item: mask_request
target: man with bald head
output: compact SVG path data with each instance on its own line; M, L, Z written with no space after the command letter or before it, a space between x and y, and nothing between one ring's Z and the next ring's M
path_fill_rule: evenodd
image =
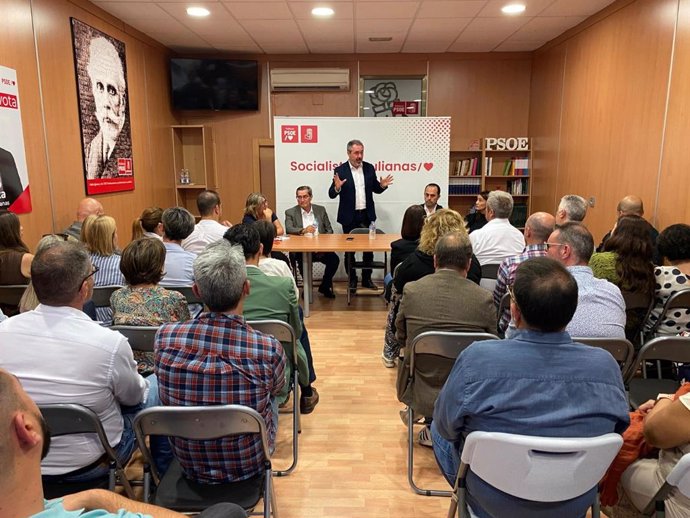
M619 201L617 208L617 221L622 217L632 215L642 217L644 216L644 208L642 199L638 196L634 195L628 195ZM656 241L659 233L652 225L648 223L648 228L650 236L654 245L654 252L653 261L655 265L662 265L662 259L656 247ZM600 252L605 251L605 246L606 242L610 237L616 226L606 234L595 251Z
M502 298L514 281L517 268L520 264L533 257L546 256L546 242L549 236L553 231L555 224L555 216L545 212L536 212L527 219L523 233L526 245L522 253L505 259L499 266L496 284L493 295L494 304L499 308ZM510 309L503 311L498 327L504 333L510 321Z
M80 201L76 214L76 220L68 228L63 231L63 233L77 240L80 240L82 223L88 216L93 215L99 216L104 214L104 210L102 204L97 200L93 198L85 198Z

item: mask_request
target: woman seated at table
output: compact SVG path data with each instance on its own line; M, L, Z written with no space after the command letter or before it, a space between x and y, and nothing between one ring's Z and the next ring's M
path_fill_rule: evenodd
M150 326L159 326L163 323L190 320L190 315L186 299L181 293L163 288L158 284L163 275L166 251L161 241L154 238L142 238L129 243L122 253L120 264L120 269L128 285L112 293L110 301L115 325ZM153 353L134 352L140 374L148 374L153 372Z
M274 226L276 236L281 236L285 234L284 228L275 214L268 206L266 199L261 193L256 192L249 195L246 201L244 216L242 220L242 224L250 224L262 220L269 222ZM289 268L293 268L287 255L281 252L273 251L271 257L285 262Z

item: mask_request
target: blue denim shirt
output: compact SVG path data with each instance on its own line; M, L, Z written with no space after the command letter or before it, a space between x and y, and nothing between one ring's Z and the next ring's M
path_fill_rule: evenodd
M512 339L484 341L473 344L460 354L436 402L433 422L435 431L461 450L465 435L476 430L556 437L592 437L612 432L621 433L629 426L628 405L619 365L607 351L573 342L567 332L543 333L527 330L518 330ZM496 490L470 472L467 482L468 501L480 517L502 516L521 517L515 504L520 500L522 508L525 502ZM558 516L552 503L547 507L536 504L524 516ZM565 505L562 516L576 516L565 509L586 508L585 498L591 500L591 492Z

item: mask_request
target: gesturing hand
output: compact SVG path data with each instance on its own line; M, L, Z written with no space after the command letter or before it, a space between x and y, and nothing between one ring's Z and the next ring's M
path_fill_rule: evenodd
M339 173L335 173L333 178L334 186L335 184L335 189L338 193L340 191L342 186L347 180L348 179L342 180L341 180L338 174Z
M379 178L379 182L381 187L384 188L388 187L388 186L393 184L393 176L391 175L387 175L389 176Z

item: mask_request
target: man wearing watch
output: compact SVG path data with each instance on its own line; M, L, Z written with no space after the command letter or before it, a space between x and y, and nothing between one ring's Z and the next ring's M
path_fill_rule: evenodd
M311 187L305 185L297 188L296 193L297 205L285 211L286 233L294 235L301 235L332 234L333 230L325 208L319 205L312 204L313 195ZM336 298L333 289L333 278L338 268L340 260L337 254L333 252L317 252L312 254L312 260L326 265L325 272L319 290L326 298ZM291 257L296 261L301 272L303 268L301 253L290 253Z

